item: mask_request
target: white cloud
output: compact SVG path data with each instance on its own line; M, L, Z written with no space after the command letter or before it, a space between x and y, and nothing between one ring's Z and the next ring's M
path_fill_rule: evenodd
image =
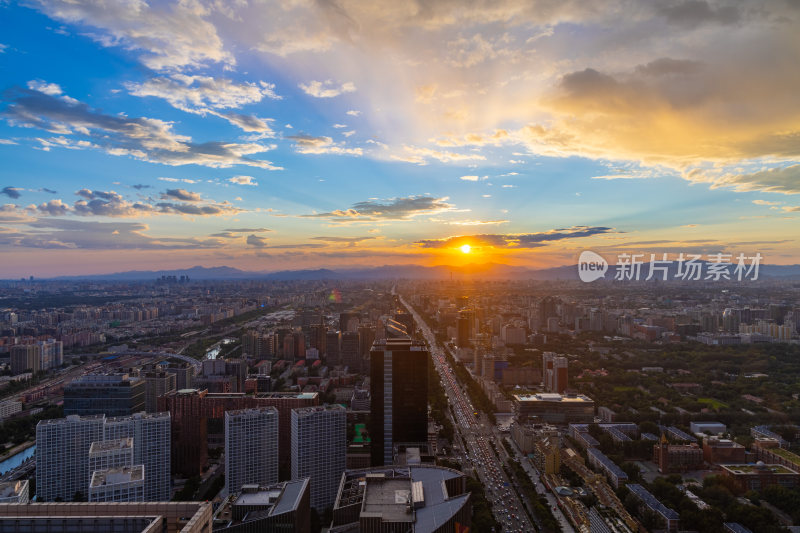
M175 108L191 112L236 108L259 102L264 98L277 99L282 98L274 92L275 85L263 81L238 83L226 78L216 78L208 76L174 74L169 77L157 77L149 79L141 83L126 83L125 85L131 94L142 97L151 96L162 98L166 100Z
M59 85L55 83L47 83L41 80L32 80L27 83L27 88L52 96L56 96L61 95L63 91Z
M253 177L244 175L238 175L240 176L235 176L228 179L228 181L235 184L244 185L257 186L258 184Z
M100 30L89 35L105 46L119 46L144 52L140 57L143 64L154 70L164 70L185 67L199 67L211 62L232 65L236 63L233 55L226 51L213 23L208 20L209 8L198 0L189 0L161 5L132 0L100 3L90 0L33 0L39 9L50 17L60 21Z
M361 114L361 111L357 110L348 110L346 113L347 115L357 117Z
M112 155L122 156L174 166L196 164L217 168L244 165L273 170L281 169L262 159L255 159L250 156L268 151L270 147L255 143L240 143L213 141L196 143L188 136L175 133L172 123L145 117L130 117L123 115L109 115L93 109L83 103L61 96L54 96L35 90L19 89L7 95L8 105L4 111L5 118L13 125L40 129L58 134L71 136L43 140L42 144L45 149L60 145L66 148L81 149L101 149Z
M335 83L330 80L323 81L312 81L307 84L301 83L298 85L306 94L318 98L330 98L338 96L345 93L355 92L356 90L354 83L350 82L343 83L337 86Z
M342 124L336 123L338 124L333 124L332 128L338 129L347 128L347 126L346 124Z
M334 143L332 137L324 136L317 137L303 134L288 136L285 138L295 141L297 152L304 154L334 154L353 155L360 156L364 154L362 148L347 148L341 143Z
M183 178L159 177L157 179L161 181L177 183L180 182L186 183L193 184L200 182L198 180L189 179Z

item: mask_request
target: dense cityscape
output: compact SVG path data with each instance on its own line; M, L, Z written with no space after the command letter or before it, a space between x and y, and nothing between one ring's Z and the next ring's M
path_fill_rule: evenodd
M1 516L23 516L32 524L51 515L47 502L88 502L96 505L68 507L71 521L107 515L109 532L125 514L141 528L150 514L162 516L179 531L370 531L377 527L436 532L485 531L778 531L795 521L800 490L800 397L799 284L770 278L752 285L688 286L684 283L607 282L603 284L482 281L203 281L167 276L136 282L23 280L3 283L0 347L2 366L2 502L41 502L23 512L6 507Z
M800 0L0 0L0 533L800 533Z

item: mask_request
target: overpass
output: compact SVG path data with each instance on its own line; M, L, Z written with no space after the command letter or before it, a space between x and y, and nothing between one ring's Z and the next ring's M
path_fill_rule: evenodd
M199 375L202 366L201 361L185 355L168 352L131 351L112 353L111 355L128 356L141 356L159 358L168 358L177 359L193 365Z

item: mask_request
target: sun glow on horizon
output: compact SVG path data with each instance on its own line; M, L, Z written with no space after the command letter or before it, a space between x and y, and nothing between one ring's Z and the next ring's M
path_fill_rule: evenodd
M460 251L465 254L469 254L471 250L471 246L469 244L465 244L460 247Z

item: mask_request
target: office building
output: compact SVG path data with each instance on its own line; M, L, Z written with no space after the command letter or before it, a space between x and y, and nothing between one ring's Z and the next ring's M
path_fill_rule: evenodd
M224 447L224 412L229 411L272 406L277 408L279 415L279 460L287 475L290 462L290 441L291 409L319 405L319 393L272 393L249 395L243 393L215 394L205 390L185 389L171 392L159 399L159 410L169 412L172 418L172 444L173 472L181 474L187 477L200 474L208 459L208 447Z
M144 502L145 474L145 469L143 465L136 465L97 470L92 473L88 493L88 502Z
M103 428L105 420L103 415L80 417L75 414L62 419L41 420L36 426L36 459L37 473L36 493L38 500L46 502L56 500L71 501L79 494L86 498L90 479L89 464L89 452L92 442L105 440Z
M144 492L144 501L169 501L171 497L171 421L169 413L137 413L129 417L107 418L104 425L104 439L108 440L128 438L133 439L133 456L132 465L143 465L145 473Z
M291 410L291 479L311 477L310 505L319 512L333 505L336 498L339 482L346 466L346 451L347 447L346 430L346 410L340 405L326 405Z
M352 373L360 373L362 358L360 352L360 344L359 333L356 331L346 331L341 334L340 347L340 352L341 364L348 367Z
M524 423L529 422L558 424L581 423L592 423L594 418L594 401L585 395L579 394L573 394L563 395L555 393L539 393L535 394L517 394L513 395L519 422Z
M225 434L225 486L227 495L238 492L243 485L269 485L278 481L278 411L274 406L224 412Z
M333 526L329 533L339 533L355 531L374 532L459 533L470 531L471 522L471 495L466 490L466 476L460 472L448 468L424 465L380 467L346 471L341 477L333 512Z
M560 356L552 352L544 352L542 356L543 362L543 367L542 374L544 382L545 390L552 393L563 394L566 390L568 386L568 358Z
M124 532L129 533L209 533L212 529L212 504L207 502L154 502L148 503L92 502L90 503L38 503L12 504L0 503L0 531L10 531L49 532L78 531L88 533Z
M121 467L130 466L134 465L134 443L131 437L121 438L121 439L98 441L92 443L89 450L89 471L90 475L96 471Z
M371 409L369 433L372 439L372 466L378 466L392 464L394 443L418 443L427 442L427 401L429 353L424 345L414 343L407 338L389 338L376 341L370 355L370 383Z
M167 365L161 367L167 372L175 375L176 380L175 383L175 390L179 390L188 388L192 388L195 371L194 365L184 362L171 362Z
M340 349L340 338L341 336L339 331L327 331L325 335L325 351L327 364L331 366L336 366L341 364Z
M253 485L244 485L240 492L229 496L219 507L214 516L214 533L239 533L276 532L283 531L297 533L310 533L310 478L294 480L265 486Z
M164 371L156 372L143 372L140 376L145 382L145 411L148 413L154 413L158 411L158 397L163 395L170 391L176 390L176 374Z
M74 415L85 416L103 414L107 416L128 416L145 410L145 380L136 377L132 377L127 374L90 374L79 377L64 387L64 416Z
M16 481L0 482L0 504L7 503L20 503L22 504L30 502L29 487L29 480L18 480Z

